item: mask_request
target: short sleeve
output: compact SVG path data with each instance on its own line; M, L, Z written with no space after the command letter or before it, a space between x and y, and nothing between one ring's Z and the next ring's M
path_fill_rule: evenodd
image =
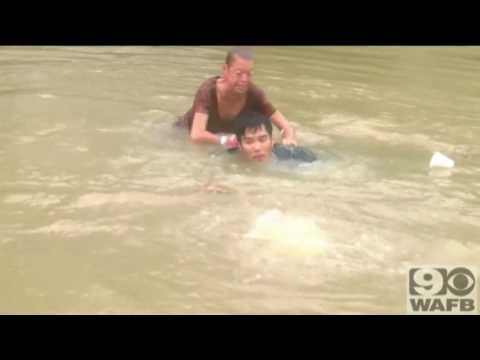
M256 86L252 84L251 91L252 101L255 112L256 111L269 118L275 113L276 109L272 104L267 98L265 94L261 89Z
M207 81L202 84L198 90L195 97L193 107L193 113L200 112L198 113L208 114L210 109L211 86L210 81L207 80Z

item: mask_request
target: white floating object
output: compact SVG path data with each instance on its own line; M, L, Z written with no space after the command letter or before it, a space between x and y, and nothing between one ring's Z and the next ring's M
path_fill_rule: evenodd
M446 156L438 152L435 152L432 157L431 161L430 162L430 168L436 167L449 168L453 168L455 164L455 162Z

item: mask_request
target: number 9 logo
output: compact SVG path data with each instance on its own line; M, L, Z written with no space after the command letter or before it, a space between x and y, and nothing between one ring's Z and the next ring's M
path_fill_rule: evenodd
M431 268L414 268L410 270L410 295L421 295L425 296L442 295L446 293L446 282L447 274L445 269Z

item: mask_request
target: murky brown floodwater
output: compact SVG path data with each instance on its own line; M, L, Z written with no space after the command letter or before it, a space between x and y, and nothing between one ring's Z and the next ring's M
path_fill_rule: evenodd
M406 271L412 264L475 265L480 259L480 171L477 160L480 153L480 47L257 47L255 79L272 101L297 128L299 142L321 153L324 161L314 166L296 169L253 169L217 153L217 147L193 147L170 124L189 107L200 81L219 73L226 48L192 47L0 47L0 296L0 314L93 313L224 313L403 314L406 310ZM442 152L457 161L453 170L431 172L427 166L434 150ZM229 187L228 194L209 193L203 190L208 183Z

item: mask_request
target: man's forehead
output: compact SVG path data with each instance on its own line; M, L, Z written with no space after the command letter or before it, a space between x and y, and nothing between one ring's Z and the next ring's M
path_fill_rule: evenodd
M257 136L268 135L264 125L262 123L261 127L255 128L248 128L245 130L245 134L244 137L250 137Z

